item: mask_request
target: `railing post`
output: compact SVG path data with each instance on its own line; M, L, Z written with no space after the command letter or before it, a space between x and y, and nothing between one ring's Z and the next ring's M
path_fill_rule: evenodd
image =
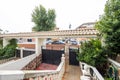
M65 57L63 53L61 59L61 62L64 62L65 61Z
M120 80L120 68L118 68L118 76Z
M20 48L20 58L23 58L23 53L24 47Z

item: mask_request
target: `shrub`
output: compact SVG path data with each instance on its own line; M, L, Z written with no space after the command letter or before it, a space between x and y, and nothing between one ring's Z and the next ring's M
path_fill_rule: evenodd
M9 39L9 44L3 48L1 49L0 50L0 57L2 58L6 58L13 57L15 53L17 45L16 39L11 39L10 41Z
M105 67L104 66L107 61L106 53L105 52L105 47L104 49L101 45L101 41L99 39L93 40L95 39L91 39L91 40L87 42L81 43L80 52L78 54L77 60L78 58L78 60L86 63L97 68L100 72L103 72L102 74L104 75L105 73L104 69L105 71ZM102 71L101 70L102 68Z

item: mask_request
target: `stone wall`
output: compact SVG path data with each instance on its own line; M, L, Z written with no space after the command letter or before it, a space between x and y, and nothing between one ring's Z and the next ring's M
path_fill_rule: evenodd
M41 64L42 60L42 54L39 55L34 59L30 62L24 67L23 66L22 70L34 70Z

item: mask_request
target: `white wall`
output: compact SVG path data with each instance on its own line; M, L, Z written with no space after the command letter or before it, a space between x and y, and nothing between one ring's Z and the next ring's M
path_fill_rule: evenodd
M33 54L33 55L28 56L24 58L16 60L13 60L4 64L1 64L0 66L0 70L20 70L30 62L37 56L37 54Z

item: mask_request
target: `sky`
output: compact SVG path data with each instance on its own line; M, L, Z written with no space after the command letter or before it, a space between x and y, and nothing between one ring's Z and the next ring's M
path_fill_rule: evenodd
M104 7L107 0L0 0L0 29L4 30L3 31L7 30L10 32L8 33L25 32L31 32L32 28L34 25L34 23L30 20L32 20L32 16L31 15L35 8L35 7L40 5L44 6L47 10L50 9L55 9L56 13L56 26L60 28L62 30L69 29L69 24L71 24L71 28L74 29L81 25L83 23L90 22L94 22L98 20L99 20L99 15L102 15L104 12Z

